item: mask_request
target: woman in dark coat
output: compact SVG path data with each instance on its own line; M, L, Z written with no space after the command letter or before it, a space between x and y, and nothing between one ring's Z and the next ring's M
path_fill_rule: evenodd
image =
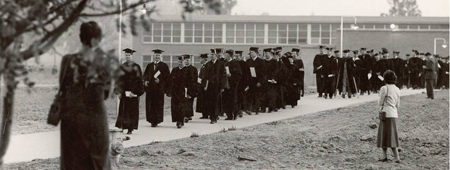
M121 92L120 98L119 111L117 120L115 126L119 128L128 130L128 134L132 134L132 130L138 129L139 115L139 97L144 93L141 68L138 64L134 63L131 59L132 53L136 52L128 48L125 50L126 62L120 67L124 71L125 75L121 77L118 83L120 85L122 93Z
M286 65L288 70L287 83L286 101L286 105L291 105L292 108L296 108L294 107L297 106L297 102L299 99L299 90L298 86L300 85L300 80L297 73L299 68L294 64L294 60L292 55L291 55L289 51L287 54L285 54L289 60L289 64L287 65Z
M178 63L178 67L173 68L171 73L170 76L170 90L168 94L171 99L171 110L172 122L176 122L176 124L177 128L181 128L184 124L184 120L188 104L186 86L187 88L186 83L187 71L184 66L183 63L183 56L181 56L177 59L179 59Z
M60 84L64 101L61 113L61 155L60 159L61 169L72 169L76 170L83 169L111 169L108 152L109 148L109 135L107 117L104 101L106 99L109 90L108 83L110 79L107 66L98 64L103 62L106 59L99 53L101 52L98 48L102 33L100 28L96 23L92 22L83 23L80 28L80 37L82 44L82 50L75 54L70 54L63 57L61 65L62 69L60 76ZM96 76L91 74L94 68L99 74Z

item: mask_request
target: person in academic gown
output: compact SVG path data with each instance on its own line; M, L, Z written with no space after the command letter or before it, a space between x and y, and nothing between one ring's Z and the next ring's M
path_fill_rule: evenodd
M424 70L424 67L426 67L427 61L427 56L426 58L425 53L420 53L419 59L420 58L421 60L420 65L422 66L419 66L420 71L419 74L420 88L425 88L426 81L425 74L426 70Z
M338 74L338 59L334 56L331 54L332 48L327 48L328 53L327 58L323 60L323 69L322 73L321 73L324 78L323 88L324 90L324 98L326 99L329 97L331 100L336 90L336 77ZM335 53L340 51L336 50Z
M366 53L366 48L360 48L361 55L358 56L359 61L356 60L358 59L355 59L355 64L356 64L359 71L358 70L359 83L360 81L358 88L361 91L360 94L363 95L367 92L368 95L370 95L370 89L371 89L369 80L368 75L369 74L371 74L372 68L374 62L371 56L371 55Z
M225 57L225 61L224 66L225 64L226 75L228 79L228 81L229 87L224 89L223 96L223 107L225 114L226 112L227 118L224 120L236 120L239 115L239 111L237 97L237 92L238 86L242 76L242 71L239 62L233 58L234 54L234 50L227 50L224 55Z
M399 57L399 51L393 51L393 55L394 55L392 59L393 61L394 66L394 70L393 70L397 77L398 77L396 85L399 89L402 89L403 87L403 71L402 71L404 67L404 61L403 59Z
M278 77L277 79L276 74L278 71L278 67L277 60L273 58L273 52L272 48L267 48L263 50L264 52L265 60L264 60L266 72L265 74L266 80L263 86L265 87L264 92L265 90L264 97L264 102L262 106L262 112L265 112L267 107L270 114L273 111L279 111L276 107L276 100L278 93L279 92L277 82L278 84Z
M281 54L281 48L280 51L277 51L274 56L274 57L277 61L277 65L278 69L276 75L277 79L278 93L276 103L276 108L279 109L285 109L286 103L286 88L288 84L287 82L288 76L288 71L287 64L286 64L282 61ZM287 58L287 57L283 55L283 56Z
M374 54L374 58L376 58L373 60L374 62L372 69L372 74L370 79L371 85L371 86L373 93L378 93L379 90L383 84L383 82L378 76L379 73L381 76L381 71L378 71L380 67L379 66L383 63L379 61L383 60L382 59L381 53L376 53L378 54Z
M317 91L319 95L318 97L322 97L323 89L322 90L323 86L324 78L322 77L323 63L324 61L322 60L326 59L327 55L328 54L324 54L325 46L320 46L319 49L320 49L320 53L315 55L313 62L313 74L316 74L316 83Z
M408 68L409 62L410 54L405 54L406 58L407 59L403 60L403 66L402 70L403 78L402 80L404 87L405 85L408 90L411 86L410 83L410 79L409 66Z
M338 87L340 94L344 99L347 94L349 99L350 98L357 92L356 89L356 82L354 78L354 70L355 66L353 60L353 58L348 55L350 51L349 49L343 51L344 55L344 57L343 58L339 58L338 62L339 68L339 78L337 82L338 83Z
M205 91L204 89L206 85L206 64L208 61L208 54L201 54L200 57L200 61L201 67L198 75L199 79L197 83L198 86L197 93L198 91L197 95L196 112L201 113L202 113L202 117L199 118L201 119L209 119L209 115L207 115L206 108L207 107L205 103L206 103L205 98Z
M382 48L382 57L381 59L377 61L376 66L376 77L374 78L382 79L379 81L383 81L383 79L381 78L385 71L386 72L388 70L394 71L394 62L392 58L389 58L389 53L387 49L386 48ZM380 88L376 89L379 90L379 89Z
M207 107L206 112L210 116L211 124L217 124L218 116L223 114L222 101L222 93L226 87L227 82L224 61L218 59L214 49L211 49L210 58L212 59L207 63L206 78L206 83L205 90L206 88L205 99Z
M242 76L237 89L237 97L239 112L239 117L241 117L243 116L243 112L246 112L247 114L251 114L251 113L248 108L247 100L246 95L248 90L248 86L250 77L250 72L248 64L245 62L245 58L242 55L243 51L235 51L235 58L238 62L241 68L242 74Z
M300 83L300 80L296 72L299 72L297 67L294 62L294 57L293 57L291 52L289 52L285 53L285 55L288 59L289 60L289 64L287 65L288 71L288 76L287 81L288 85L287 86L286 101L286 105L291 105L292 108L296 108L294 107L297 106L297 102L299 97L299 89L298 87Z
M299 53L301 49L295 48L292 49L292 53L294 60L294 64L298 67L298 71L296 72L298 75L299 80L299 84L298 87L300 88L299 91L300 92L299 95L298 100L300 100L300 98L304 96L304 73L305 75L304 68L304 64Z
M449 63L447 62L448 60L448 58L444 57L440 57L438 61L438 63L440 66L439 72L438 75L438 80L436 88L439 89L443 88L442 87L443 85L446 89L448 88L449 76L449 66L448 68Z
M421 74L422 62L422 60L416 55L419 55L418 51L414 50L413 51L414 53L412 57L409 59L408 64L408 68L410 75L410 81L411 85L413 88L414 89L420 88L420 83L419 74Z
M125 75L120 78L118 82L122 92L120 96L119 111L117 120L115 126L119 128L128 130L127 134L132 134L132 131L138 129L139 115L139 98L144 92L142 77L141 67L139 65L132 61L132 55L135 51L128 48L124 49L126 62L121 65L121 69L124 71Z
M170 89L167 96L171 97L171 110L172 122L176 122L177 129L178 128L182 128L180 127L184 126L185 114L187 113L188 101L189 96L187 93L187 69L185 69L183 61L184 61L184 56L182 55L178 57L178 67L173 68L170 75Z
M365 65L364 61L359 58L358 55L359 50L354 50L353 53L353 58L354 68L353 75L355 79L356 83L357 90L361 92L360 93L362 96L367 90L367 84L363 84L361 79L368 79L367 76L366 72Z
M187 100L187 106L185 116L186 117L185 122L186 124L190 119L191 121L194 114L194 110L193 106L194 100L197 96L198 91L198 87L197 83L198 79L198 72L197 68L191 65L191 55L185 53L184 58L184 68L186 71L186 83L187 93L190 97Z
M154 62L148 64L145 69L143 78L146 94L145 109L146 107L146 120L150 123L152 127L156 127L158 124L163 122L164 114L164 100L165 102L164 94L167 92L170 79L170 71L167 64L161 61L162 57L162 53L163 51L159 49L154 49L156 50L151 50L155 53L154 58Z
M257 114L258 114L260 110L261 102L263 95L262 87L263 83L265 80L265 74L264 61L260 58L258 56L258 52L259 48L257 47L251 47L250 50L250 58L246 61L249 67L250 72L249 89L247 93L248 95L247 97L250 109Z

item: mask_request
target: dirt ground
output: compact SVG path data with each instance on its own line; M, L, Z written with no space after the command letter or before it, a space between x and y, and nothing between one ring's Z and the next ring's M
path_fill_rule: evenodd
M449 91L437 92L434 100L425 99L425 94L402 97L399 110L398 129L400 137L400 154L402 161L399 165L391 161L384 163L376 161L381 157L381 149L376 148L376 137L377 133L378 119L377 107L375 101L359 105L331 110L287 120L273 122L241 129L233 129L213 134L192 138L188 138L165 142L156 142L146 145L136 147L126 148L121 160L120 169L244 169L399 169L449 169L448 157L449 131ZM47 159L15 164L6 165L6 169L58 169L58 159ZM239 157L251 159L256 161L239 161ZM391 151L388 158L393 159Z
M13 126L13 135L18 134L26 134L44 132L50 131L59 130L59 126L55 127L47 124L46 122L48 114L49 109L54 97L57 92L57 88L45 87L36 87L29 89L21 87L16 90L15 97L14 115ZM117 119L117 115L116 111L117 105L117 100L109 99L105 101L108 114L108 120L109 124L114 124ZM146 119L145 110L145 94L140 97L140 119ZM164 106L164 115L170 115L170 98L166 96ZM313 90L309 90L306 86L305 95L308 95L315 92Z

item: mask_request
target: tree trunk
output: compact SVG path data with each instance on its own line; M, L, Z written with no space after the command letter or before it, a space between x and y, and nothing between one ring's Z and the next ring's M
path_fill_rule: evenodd
M11 135L12 124L13 114L13 109L14 93L15 89L14 82L14 78L6 78L9 76L5 76L4 82L5 80L6 90L6 94L3 99L3 110L2 121L0 129L0 170L4 169L3 168L3 157L5 156L9 143Z

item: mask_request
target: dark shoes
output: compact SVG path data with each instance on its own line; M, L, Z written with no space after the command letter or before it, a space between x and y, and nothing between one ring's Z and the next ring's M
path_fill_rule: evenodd
M228 117L224 120L233 120L233 118L229 117Z
M203 116L201 117L199 118L201 119L210 119L207 117Z
M153 124L152 122L151 127L157 127L158 124L154 123Z
M128 131L127 134L132 134L132 131Z
M382 159L377 160L380 162L387 162L389 160L386 158Z

